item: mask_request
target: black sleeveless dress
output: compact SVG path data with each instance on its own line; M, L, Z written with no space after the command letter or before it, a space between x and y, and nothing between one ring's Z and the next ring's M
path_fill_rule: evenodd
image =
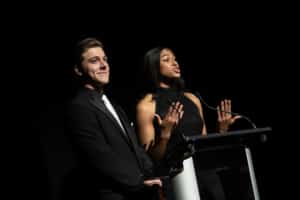
M176 127L172 133L171 137L168 143L166 152L164 157L158 164L157 170L157 174L160 176L170 175L171 177L177 174L183 170L182 165L182 161L193 154L193 149L186 141L185 135L186 136L200 135L202 131L203 125L203 121L195 104L189 99L185 96L183 92L180 92L174 89L166 88L159 88L154 96L156 103L156 113L163 119L172 103L179 101L183 106L184 113L181 119ZM155 124L155 133L160 134L158 124ZM159 135L158 135L154 138L159 138Z
M179 92L174 89L166 88L159 88L155 96L156 104L156 113L163 117L165 116L171 103L174 102L179 101L183 106L184 114L178 125L176 129L181 132L186 136L189 136L200 135L202 131L203 125L203 121L196 106L190 99L185 96L183 92Z
M160 176L168 175L172 177L179 173L183 170L183 162L182 162L185 158L179 155L188 151L192 151L186 145L185 140L185 136L190 136L201 135L204 123L202 118L195 104L181 92L174 89L166 88L159 88L154 96L156 103L156 113L160 115L162 119L166 114L170 105L174 102L179 101L183 106L184 113L176 128L172 133L171 137L168 144L164 159L163 159L157 163L157 174ZM201 170L196 167L196 174L197 176L201 199L224 200L225 196L220 180L215 170ZM159 134L159 130L158 125L155 125L156 129L154 133ZM194 155L194 162L198 162L202 159L197 159L197 155ZM172 193L168 199L173 199ZM195 167L196 166L202 163L196 163ZM170 190L166 193L170 194ZM157 135L155 138L159 138ZM195 152L191 152L191 156L192 154ZM177 149L183 147L182 149Z

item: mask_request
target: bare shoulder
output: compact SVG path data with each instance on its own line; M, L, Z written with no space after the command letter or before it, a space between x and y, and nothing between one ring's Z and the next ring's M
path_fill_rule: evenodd
M196 104L196 105L201 107L201 103L199 99L193 94L189 92L185 92L184 95Z
M152 115L154 115L155 109L155 101L153 99L153 94L148 94L146 95L138 102L137 107L137 112L139 113L143 113L147 114L148 113Z
M188 98L196 105L199 110L199 111L202 116L202 106L200 101L198 97L197 97L193 94L189 92L185 92L184 95Z

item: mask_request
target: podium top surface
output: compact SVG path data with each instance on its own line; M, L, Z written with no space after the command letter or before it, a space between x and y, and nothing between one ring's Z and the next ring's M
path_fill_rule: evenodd
M208 133L207 135L203 135L187 137L189 141L190 141L196 145L197 145L197 149L203 149L209 147L227 146L243 146L258 143L262 143L267 141L267 135L271 133L272 129L271 127L263 127L265 128L245 129L241 130L231 131L224 133Z

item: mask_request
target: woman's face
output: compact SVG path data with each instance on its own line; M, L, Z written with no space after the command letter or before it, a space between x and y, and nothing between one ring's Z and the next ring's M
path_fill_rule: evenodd
M109 74L110 70L109 65L107 61L107 58L103 49L99 47L95 47L89 49L82 54L83 60L81 64L82 65L82 69L85 75L87 76L93 81L101 85L106 85L109 81Z
M176 58L173 52L169 49L163 49L160 53L160 74L165 77L168 78L180 78L181 75L180 70L179 64L177 63Z

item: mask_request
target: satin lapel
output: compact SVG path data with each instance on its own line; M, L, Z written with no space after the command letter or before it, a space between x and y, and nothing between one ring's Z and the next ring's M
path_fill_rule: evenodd
M128 119L126 115L122 109L122 108L114 104L114 108L115 108L123 125L126 130L128 136L132 145L134 148L135 153L138 161L141 168L142 169L143 169L143 165L141 160L139 156L139 145L134 137L135 132L133 128L130 124Z
M130 123L127 118L125 114L121 108L117 105L113 104L114 108L115 108L122 123L126 131L129 138L130 138L131 142L135 144L136 143L134 137L133 139L135 132L134 133L133 129L130 125Z
M120 126L116 120L108 110L103 103L100 102L99 98L98 98L93 95L92 94L92 99L91 97L90 101L93 105L104 113L113 123L122 133L121 134L124 139L128 142L130 141L128 139L123 132L122 128Z

